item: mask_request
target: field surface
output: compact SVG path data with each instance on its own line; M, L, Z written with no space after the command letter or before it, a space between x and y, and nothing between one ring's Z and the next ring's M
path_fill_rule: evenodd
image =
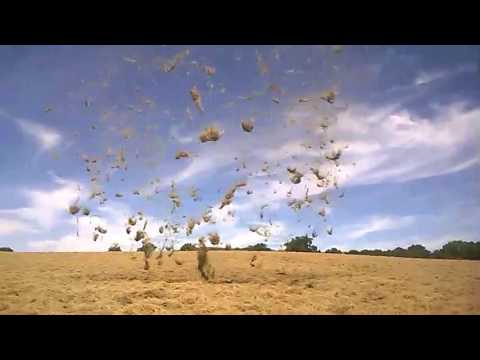
M202 280L196 268L197 260L195 252L177 252L171 257L164 256L161 266L153 258L150 270L143 270L143 253L0 253L0 314L480 314L480 261L434 260L309 253L213 251L209 253L210 263L215 267L215 278L209 282ZM254 267L249 265L252 255L258 256Z

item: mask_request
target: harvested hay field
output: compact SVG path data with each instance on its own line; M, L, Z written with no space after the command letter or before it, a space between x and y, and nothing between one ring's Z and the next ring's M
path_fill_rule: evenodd
M209 282L203 281L197 270L196 252L177 252L170 258L164 257L162 266L153 261L149 271L143 270L143 253L0 253L0 314L480 314L480 261L414 259L328 254L271 252L211 251L208 256L215 269L215 278ZM254 266L249 265L253 255L257 256Z

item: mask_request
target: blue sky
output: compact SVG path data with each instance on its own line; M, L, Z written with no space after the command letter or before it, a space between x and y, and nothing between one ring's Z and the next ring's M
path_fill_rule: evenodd
M342 249L389 248L420 243L433 250L453 239L480 241L480 46L342 46L339 51L331 46L167 46L0 46L0 121L2 125L0 148L0 246L9 246L19 251L103 251L116 241L126 250L138 247L125 231L127 218L141 210L150 221L147 230L157 245L163 242L157 228L167 222L185 224L189 217L198 218L212 205L215 224L201 224L187 237L183 229L176 239L176 246L217 230L224 244L242 246L263 242L276 249L291 236L316 232L315 244L322 250L334 246ZM217 126L224 133L218 141L201 143L197 137L206 126ZM79 237L76 220L66 209L78 199L80 205L90 208L95 217L79 216ZM219 209L223 195L238 181L247 181L247 187L238 189L232 204ZM338 190L332 184L321 187L309 168L314 167L338 181ZM183 205L172 214L168 193L174 180ZM111 168L117 151L124 149L128 167L126 171ZM297 212L287 205L291 199L304 199L307 187L311 203ZM197 110L189 93L194 85L201 93L204 113ZM300 184L290 183L287 170L290 165L304 174ZM86 172L84 156L97 160L98 175ZM272 234L267 239L249 230L250 225L263 225ZM106 192L107 201L103 203L88 197L95 188ZM339 148L343 151L337 166L324 155ZM180 53L184 56L170 73L162 67ZM253 118L255 126L252 133L243 132L240 121ZM96 242L91 239L97 224L109 231ZM320 99L326 89L337 94L334 105ZM175 160L175 153L180 150L191 152L190 158ZM190 195L192 187L198 189L199 199L195 202ZM210 76L205 70L206 64L216 70ZM263 220L259 216L261 207L266 204ZM324 207L325 218L317 213Z

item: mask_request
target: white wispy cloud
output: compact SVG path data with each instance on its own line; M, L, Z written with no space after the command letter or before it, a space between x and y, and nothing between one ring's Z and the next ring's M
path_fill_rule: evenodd
M469 107L462 103L453 103L435 108L432 118L419 118L398 103L375 107L355 103L331 116L334 120L326 132L319 127L326 115L323 110L309 109L299 104L291 107L284 115L286 122L293 117L297 124L286 128L278 127L269 132L267 136L260 136L255 133L227 143L222 138L216 145L216 151L207 154L202 151L184 168L165 181L165 187L174 178L178 183L201 176L209 179L215 175L220 167L234 164L234 154L248 154L248 170L258 174L263 161L269 161L271 170L277 180L266 179L266 176L255 175L248 178L249 185L254 189L255 194L244 204L242 199L237 205L248 211L265 203L275 204L285 201L287 192L293 187L292 198L298 198L304 195L308 186L311 197L325 191L317 186L315 178L308 169L312 165L327 173L332 167L323 157L324 152L318 149L318 143L335 138L333 147L343 149L347 146L340 161L342 172L338 177L340 186L352 186L390 182L401 182L458 172L479 164L479 154L473 150L480 143L475 134L480 132L479 124L480 108ZM301 185L293 186L288 180L286 170L287 165L295 165L304 175ZM303 127L311 130L308 137L291 130ZM306 144L314 145L306 151ZM273 162L280 162L278 169ZM283 184L278 183L277 179L283 179Z
M177 126L171 126L169 131L169 135L175 139L175 140L181 144L188 144L192 142L193 142L194 138L192 135L187 135L185 136L180 134L179 132L180 128Z
M82 215L79 219L79 236L76 235L77 226L74 217L69 218L68 223L69 233L56 239L42 239L28 242L29 249L35 251L105 251L114 243L118 243L124 251L135 251L141 244L133 240L134 231L130 236L126 234L126 221L133 213L128 205L116 201L108 206L99 207L99 217L88 218ZM233 247L242 247L262 242L266 239L250 231L246 225L241 223L237 217L231 217L227 215L227 209L220 210L216 206L213 210L213 216L216 221L215 225L202 223L194 228L192 235L187 236L183 227L175 240L175 245L177 249L184 243L196 243L199 236L206 236L211 232L218 232L221 237L221 245L229 244ZM163 242L163 238L158 231L160 225L165 225L164 221L146 213L145 217L148 221L147 231L153 242L160 246ZM278 244L282 241L286 226L283 222L276 221L271 224L262 224L268 226L271 232L271 236L268 240L268 244ZM95 243L93 239L94 229L97 225L107 229L107 234L103 235Z
M28 242L29 249L37 251L105 251L114 243L119 243L123 250L136 250L140 245L132 240L125 232L127 218L133 214L129 206L121 202L115 201L111 205L99 207L95 215L90 217L84 216L79 216L77 228L76 218L69 215L65 218L65 222L62 227L67 233L55 239L41 239ZM96 226L100 226L107 230L107 234L100 236L97 242L93 240L94 231ZM151 229L158 225L153 217L149 219L149 226Z
M446 71L436 70L438 71L433 71L427 72L423 71L418 74L414 81L414 84L418 86L419 85L425 85L436 80L443 78L447 76L448 72Z
M349 145L341 160L345 170L342 176L342 184L350 186L388 182L400 182L461 171L479 163L480 157L475 149L480 144L480 140L477 135L480 131L480 125L477 120L480 116L480 108L472 108L463 103L454 103L434 107L434 116L430 118L419 118L398 104L375 107L352 103L348 108L337 115L337 121L328 129L330 138L335 139L337 146ZM309 113L302 109L302 115L310 122L320 124L324 116L314 111ZM299 116L294 107L286 116ZM316 131L319 135L324 132L319 127ZM351 166L354 161L357 166Z
M16 219L4 218L0 218L0 236L5 236L14 235L22 233L33 233L38 232L38 229L34 228L29 223Z
M68 208L78 197L78 189L79 183L60 178L53 179L57 186L54 190L28 189L20 191L26 199L28 204L26 207L11 209L0 209L0 215L8 216L27 223L36 228L46 230L50 230L63 221L64 221L68 213Z
M356 224L349 226L350 230L346 232L345 237L348 239L358 239L368 234L378 232L397 229L403 227L408 226L414 223L416 217L410 216L399 217L393 216L373 216L362 223Z
M61 134L56 130L52 128L28 120L22 119L16 119L16 123L24 134L34 139L37 144L39 145L42 150L50 150L54 148L60 144L62 140Z
M420 85L424 85L428 84L437 80L443 79L461 74L463 73L474 72L477 70L477 66L472 63L467 63L458 66L454 68L446 69L439 69L427 71L420 71L414 80L414 85L418 86Z

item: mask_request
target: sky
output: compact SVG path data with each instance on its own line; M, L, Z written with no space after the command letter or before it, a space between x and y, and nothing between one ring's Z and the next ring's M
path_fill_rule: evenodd
M241 247L261 243L278 250L291 236L310 235L321 251L335 246L340 249L391 249L419 243L434 251L450 240L480 241L480 46L200 46L0 46L0 223L0 247L8 246L18 251L104 251L115 242L125 250L134 250L140 245L126 231L128 218L140 211L148 222L146 229L153 242L160 246L166 238L158 229L166 224L180 224L180 232L170 240L177 247L217 231L223 246ZM199 220L210 207L213 221L195 226L190 236L184 228L189 218ZM217 141L201 142L198 135L209 126L219 128L221 135ZM223 196L238 182L247 182L235 192L232 203L220 209ZM74 204L90 210L90 216L71 215L67 209ZM169 195L173 182L182 205L174 209ZM190 93L194 86L201 96L202 109L197 108ZM287 167L303 175L299 184L292 183ZM248 118L254 125L253 132L244 131L240 123ZM125 166L115 169L120 151L125 155ZM325 157L341 150L341 157L336 162ZM98 225L108 231L93 240ZM189 157L176 159L177 151L186 151ZM327 92L335 93L334 101L325 101ZM327 178L319 182L312 168ZM105 195L91 197L97 191ZM264 232L250 231L260 227Z

